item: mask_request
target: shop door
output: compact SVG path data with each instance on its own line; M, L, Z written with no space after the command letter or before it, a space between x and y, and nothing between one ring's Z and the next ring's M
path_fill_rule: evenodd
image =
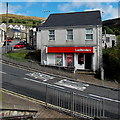
M78 64L77 68L80 69L84 69L84 54L80 53L82 54L78 54Z
M92 63L92 54L85 54L85 69L91 69Z

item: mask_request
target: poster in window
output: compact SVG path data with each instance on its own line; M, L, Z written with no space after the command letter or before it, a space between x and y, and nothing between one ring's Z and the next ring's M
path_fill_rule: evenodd
M73 65L73 54L67 54L66 57L66 62L68 67L72 67Z
M63 63L62 54L57 54L56 57L56 65L61 66L62 66Z

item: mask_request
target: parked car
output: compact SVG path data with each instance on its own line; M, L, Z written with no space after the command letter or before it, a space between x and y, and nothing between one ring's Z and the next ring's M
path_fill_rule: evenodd
M12 40L10 39L6 40L9 42L12 42Z
M25 47L26 46L22 43L17 43L19 44L14 45L14 49L17 49Z
M8 38L7 40L8 42L12 42L12 38Z

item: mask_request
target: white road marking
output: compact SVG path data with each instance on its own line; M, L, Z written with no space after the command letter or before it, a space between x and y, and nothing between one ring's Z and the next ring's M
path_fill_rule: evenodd
M43 81L47 81L51 79L52 79L56 78L50 75L45 74L36 72L31 73L26 74L27 76L34 77L36 79L42 79Z
M119 103L120 101L108 98L99 96L98 95L90 94L89 93L90 96L103 99L110 101Z
M8 74L2 71L0 71L0 73L4 74Z
M87 88L86 87L90 86L87 84L82 84L84 83L70 81L66 79L64 79L60 81L55 83L56 84L62 86L68 87L69 88L76 89L82 91L83 91Z
M42 84L52 86L52 87L56 87L62 89L66 89L64 88L59 86L48 84L50 83L46 83L38 81L31 79L27 78L23 78L26 80L31 81Z

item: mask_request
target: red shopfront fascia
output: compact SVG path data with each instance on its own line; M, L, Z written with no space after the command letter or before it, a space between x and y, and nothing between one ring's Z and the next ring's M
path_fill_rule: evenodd
M93 47L47 47L46 50L47 53L93 53Z

